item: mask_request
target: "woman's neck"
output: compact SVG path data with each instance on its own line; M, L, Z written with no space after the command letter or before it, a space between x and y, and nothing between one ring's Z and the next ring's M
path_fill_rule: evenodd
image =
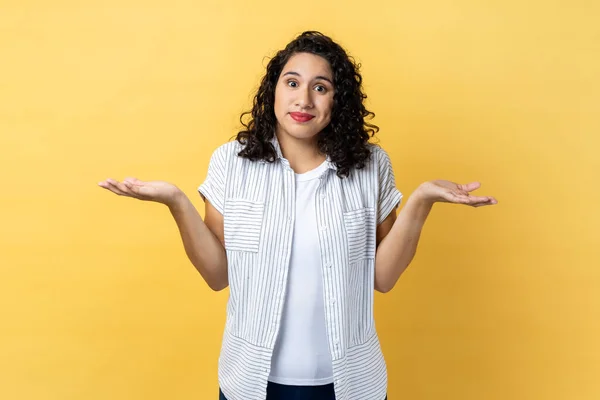
M286 134L277 133L277 137L283 157L289 161L290 165L294 172L300 174L311 170L322 164L326 159L326 155L321 153L318 148L316 136L309 139L298 139Z

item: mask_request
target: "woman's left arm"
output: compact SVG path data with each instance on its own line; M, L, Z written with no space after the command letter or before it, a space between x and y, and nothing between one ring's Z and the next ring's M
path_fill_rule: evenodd
M388 292L394 287L400 276L414 258L421 233L426 220L435 202L443 202L468 205L475 207L497 204L497 200L493 197L487 196L474 196L469 193L481 187L479 183L459 184L443 180L435 180L421 184L409 198L396 218L395 210L377 227L377 247L375 263L375 289L383 293Z

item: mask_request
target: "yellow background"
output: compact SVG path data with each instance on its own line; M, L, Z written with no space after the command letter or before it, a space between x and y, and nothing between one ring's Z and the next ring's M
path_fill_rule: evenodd
M239 114L248 108L269 56L303 30L316 29L332 36L362 63L369 108L376 113L380 142L391 155L399 189L408 197L421 181L440 178L463 182L481 180L480 194L497 196L498 206L477 209L449 204L436 205L426 225L417 256L392 293L376 297L377 324L389 370L389 399L562 399L600 399L600 296L599 213L600 5L597 1L368 1L282 1L0 0L0 400L76 399L217 399L217 357L224 323L227 292L213 293L186 259L176 228L165 206L118 197L95 185L107 177L169 180L180 186L203 212L203 204L195 190L205 177L210 153L237 132Z

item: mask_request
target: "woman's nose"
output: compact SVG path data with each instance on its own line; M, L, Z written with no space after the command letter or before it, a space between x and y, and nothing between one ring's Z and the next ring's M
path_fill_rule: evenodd
M309 89L307 87L306 89L302 89L297 92L298 94L297 100L296 102L299 107L306 108L310 108L313 106L312 101L312 97Z

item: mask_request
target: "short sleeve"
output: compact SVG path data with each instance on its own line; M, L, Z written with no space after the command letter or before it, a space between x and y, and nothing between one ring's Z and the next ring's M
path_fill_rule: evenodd
M389 215L401 202L403 195L396 187L394 174L390 158L386 152L381 148L377 148L378 172L379 195L378 200L377 225L383 222Z
M228 145L222 145L213 152L209 164L207 176L205 180L198 188L200 194L204 201L208 200L222 215L224 211L225 184L226 178L227 154Z

